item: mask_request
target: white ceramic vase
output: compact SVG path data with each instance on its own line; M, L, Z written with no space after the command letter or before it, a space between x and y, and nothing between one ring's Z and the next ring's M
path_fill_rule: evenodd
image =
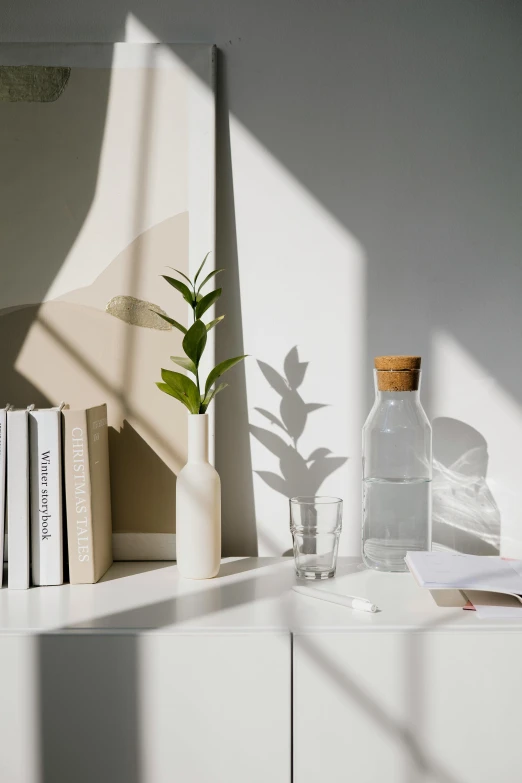
M221 555L221 490L219 474L208 461L208 414L191 414L188 419L188 461L177 476L176 493L176 547L178 568L182 577L193 579L207 579L215 577L219 571Z

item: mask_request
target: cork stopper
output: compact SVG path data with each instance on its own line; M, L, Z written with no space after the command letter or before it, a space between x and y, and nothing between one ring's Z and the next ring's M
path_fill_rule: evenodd
M421 356L416 356L389 355L391 356L385 356L375 357L374 363L377 370L383 370L387 371L394 370L398 371L411 370L419 370L421 367Z
M418 391L420 380L421 356L381 356L375 358L374 363L377 371L378 387L379 391Z

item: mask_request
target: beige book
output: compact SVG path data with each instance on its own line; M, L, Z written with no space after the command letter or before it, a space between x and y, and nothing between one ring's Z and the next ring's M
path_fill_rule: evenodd
M64 458L69 567L70 584L96 583L112 564L112 528L110 494L107 406L103 404L89 409L64 411Z

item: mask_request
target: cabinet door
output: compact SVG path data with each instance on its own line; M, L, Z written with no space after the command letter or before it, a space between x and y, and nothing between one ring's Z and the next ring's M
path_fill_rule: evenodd
M43 774L42 753L42 732L40 706L39 646L38 639L28 636L0 635L0 782L5 783L47 783Z
M141 759L144 783L291 783L291 644L289 634L252 633L248 634L200 634L194 635L150 636L140 639L140 715Z
M289 634L260 633L240 634L109 634L73 634L0 636L0 783L244 783L289 783L291 772L291 658Z
M296 635L293 646L294 742L294 783L316 783L321 780L337 783L352 781L359 783L492 783L510 783L519 778L522 767L522 743L520 739L519 710L522 703L522 678L519 673L522 656L522 633L516 632L449 632L401 633L387 632Z
M137 637L120 635L70 634L0 635L0 781L7 783L123 783L148 783L140 776L140 710L138 688L140 675Z

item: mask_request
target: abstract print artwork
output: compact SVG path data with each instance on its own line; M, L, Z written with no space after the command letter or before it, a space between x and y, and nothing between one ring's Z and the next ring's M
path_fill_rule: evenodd
M186 411L154 387L160 368L181 351L181 334L152 312L158 308L185 325L189 315L179 296L159 277L171 266L192 275L207 251L214 251L215 213L214 170L214 50L212 46L152 44L70 45L13 44L0 47L0 134L3 172L0 182L0 255L2 262L0 293L0 403L44 407L66 400L73 408L108 403L109 415L113 524L115 532L174 533L175 477L186 458ZM214 346L210 343L207 362L212 363Z

